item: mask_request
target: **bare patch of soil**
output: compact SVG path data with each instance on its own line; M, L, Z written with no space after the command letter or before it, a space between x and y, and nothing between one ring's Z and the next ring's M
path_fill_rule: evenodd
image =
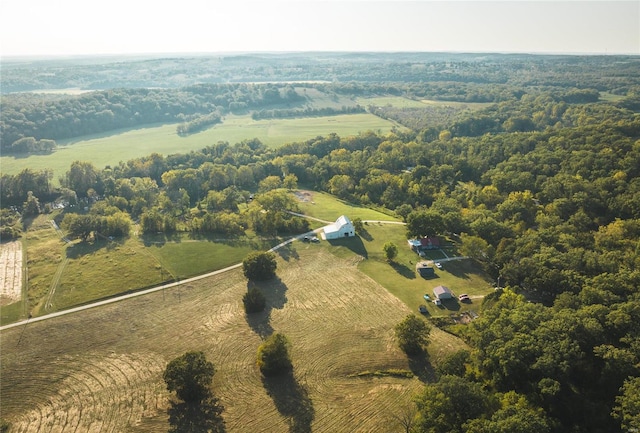
M0 306L5 306L18 301L21 299L22 281L22 245L19 240L0 244Z
M295 197L301 202L307 203L308 202L312 202L313 200L313 192L305 190L299 190L294 192Z

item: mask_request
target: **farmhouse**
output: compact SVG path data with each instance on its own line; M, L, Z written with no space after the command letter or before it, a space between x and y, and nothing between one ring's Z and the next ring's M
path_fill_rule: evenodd
M418 252L426 250L431 250L440 248L440 242L439 238L435 237L426 237L418 239L412 239L408 240L409 247L414 251Z
M355 236L355 229L352 223L348 217L342 214L334 223L328 225L323 228L323 239L328 240Z
M453 294L450 289L444 286L438 286L433 289L433 292L436 298L441 300L444 299L449 299L453 298Z
M427 262L421 262L417 263L416 268L421 277L427 278L430 277L434 277L435 275L435 271L433 267Z

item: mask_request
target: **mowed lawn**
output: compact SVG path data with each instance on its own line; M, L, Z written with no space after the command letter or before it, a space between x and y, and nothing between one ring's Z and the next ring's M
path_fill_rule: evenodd
M395 342L393 327L410 312L406 305L358 269L359 258L355 255L338 259L322 245L293 242L286 257L278 260L278 278L261 286L268 300L266 312L249 316L244 313L241 299L248 286L239 269L217 276L114 304L3 331L0 347L2 416L13 425L13 431L154 432L167 431L168 394L162 380L162 373L168 361L190 350L202 350L216 367L213 389L223 405L227 432L284 431L347 432L400 431L401 426L394 421L394 414L402 413L422 384L418 377L404 378L389 373L412 372L425 378L425 370L412 367ZM263 381L255 364L256 351L263 338L272 332L283 332L292 343L293 379ZM438 344L440 331L435 330L433 344ZM447 350L465 347L461 342Z
M325 193L301 190L295 195L304 199L299 202L300 209L307 215L329 221L333 221L341 215L346 215L352 219L359 218L372 221L364 225L365 233L354 238L331 241L331 251L338 256L356 254L364 258L359 265L359 269L379 283L405 303L410 309L417 312L419 305L424 304L431 316L445 316L470 311L478 312L482 297L493 291L492 281L474 261L467 259L461 260L454 243L444 240L444 248L429 251L426 258L421 258L408 247L405 225L399 224L400 220L384 213L349 203ZM466 293L472 298L470 303L448 302L440 308L422 298L426 293L433 299L433 288L442 284L449 288L457 295ZM416 270L416 263L424 261L431 262L435 260L441 262L444 269L436 269L435 277L427 279L420 277ZM387 262L382 248L386 242L393 242L398 248L398 256L391 262Z
M359 264L359 269L400 299L413 311L417 314L419 305L424 304L428 310L428 314L435 317L446 316L471 310L479 313L482 298L493 291L491 280L472 260L466 259L456 260L460 257L453 246L430 252L430 257L422 259L408 247L405 226L380 223L370 223L365 225L366 234L353 238L331 241L334 254L340 255L355 253L365 258ZM424 293L433 298L433 288L440 285L448 287L457 295L467 293L472 299L470 303L461 303L457 301L450 301L439 307L423 299ZM416 272L416 264L421 261L429 261L433 259L443 262L443 270L436 269L435 277L423 278ZM387 262L382 246L387 242L393 242L398 248L398 256L391 262Z
M342 215L346 215L352 220L359 218L363 220L375 220L394 221L399 222L400 220L394 216L388 215L373 209L347 202L327 193L307 190L300 190L295 194L298 199L298 205L304 214L327 221L334 221Z
M334 132L341 136L355 135L369 130L386 132L391 130L394 123L366 113L334 116L267 120L254 121L249 115L239 116L226 116L223 123L201 132L184 137L179 137L176 132L176 124L156 125L130 130L120 130L98 135L86 136L70 140L59 140L57 151L47 155L33 155L24 157L4 156L0 157L0 164L3 174L16 174L26 168L37 170L52 169L54 173L54 183L58 184L58 178L66 173L74 160L91 161L98 169L155 153L166 155L200 150L221 141L226 141L233 145L246 139L257 138L267 146L276 147L289 142L303 141L320 136L326 136Z

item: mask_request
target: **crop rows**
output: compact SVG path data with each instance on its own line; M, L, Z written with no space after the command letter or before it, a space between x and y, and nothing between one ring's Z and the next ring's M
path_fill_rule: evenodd
M380 425L386 425L394 409L407 403L421 383L416 379L355 377L359 372L409 368L406 358L397 348L393 338L393 326L409 312L401 302L356 269L357 260L340 261L318 245L296 244L296 255L279 261L278 280L260 287L267 295L267 311L250 317L245 316L241 299L248 285L240 270L93 310L7 330L1 342L2 378L0 399L11 402L3 407L3 414L18 432L79 432L166 431L169 395L164 388L162 372L166 362L188 350L202 350L216 366L213 389L223 405L227 432L264 432L312 429L316 432L355 432L376 431ZM293 375L277 385L263 380L255 364L256 348L270 332L283 332L292 343Z

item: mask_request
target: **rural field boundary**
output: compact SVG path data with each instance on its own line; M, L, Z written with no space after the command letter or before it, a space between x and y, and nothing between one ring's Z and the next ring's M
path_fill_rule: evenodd
M204 274L162 285L107 299L45 315L31 318L2 326L0 326L0 331L32 323L66 315L109 304L156 292L162 290L196 281L223 273L240 267L243 263L239 263L228 267ZM302 238L307 235L317 233L323 229L319 228L296 236L284 241L268 250L272 252ZM367 220L368 223L399 224L406 224L402 222L390 221ZM51 302L52 294L55 289L53 282L50 291L50 295L47 300L47 306ZM301 214L295 214L307 218L309 218L323 222L328 222ZM62 265L59 269L63 268Z
M0 244L0 305L7 305L20 300L22 291L22 269L23 265L22 244L19 240Z

